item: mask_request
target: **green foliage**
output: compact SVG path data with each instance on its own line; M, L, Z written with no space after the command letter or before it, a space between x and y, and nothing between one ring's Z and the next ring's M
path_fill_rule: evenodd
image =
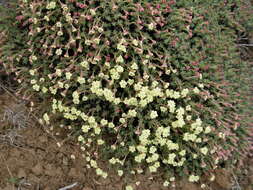
M178 2L165 0L141 1L134 0L116 1L111 0L107 1L42 1L23 0L19 2L17 20L10 25L16 30L5 33L7 40L1 50L1 57L6 68L15 73L23 88L27 89L27 93L34 94L50 102L50 106L40 122L50 125L68 126L79 133L78 138L90 167L95 168L98 175L106 178L107 174L96 160L107 159L111 165L117 169L120 176L130 171L140 173L144 171L153 173L158 172L172 182L174 176L189 176L189 181L199 181L199 176L207 175L225 161L241 159L247 150L247 122L242 121L244 117L241 113L244 108L240 102L243 97L240 93L242 77L236 73L245 70L246 64L242 62L235 43L238 31L242 31L243 27L238 23L240 16L237 10L242 2L235 0L226 2L220 1L197 1L183 0ZM167 180L164 185L169 185Z

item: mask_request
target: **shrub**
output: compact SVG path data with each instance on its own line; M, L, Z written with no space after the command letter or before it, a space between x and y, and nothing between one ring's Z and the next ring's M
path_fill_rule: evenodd
M239 78L236 72L245 67L239 58L239 53L235 44L238 32L244 29L236 22L237 10L241 2L235 0L226 2L218 1L190 1L158 0L92 1L62 0L54 1L24 0L19 2L17 24L15 23L21 33L16 35L22 37L14 47L19 49L8 48L13 35L2 49L10 53L1 55L6 69L15 73L23 88L49 102L50 106L41 121L48 125L67 126L71 129L79 132L78 138L90 167L94 168L99 176L106 178L107 173L97 160L109 160L110 165L117 170L119 176L129 173L156 172L164 176L166 186L178 176L187 176L190 182L198 182L201 176L209 176L213 180L212 170L232 160L234 165L247 151L247 128L241 120L243 117L240 113L243 108L237 82Z

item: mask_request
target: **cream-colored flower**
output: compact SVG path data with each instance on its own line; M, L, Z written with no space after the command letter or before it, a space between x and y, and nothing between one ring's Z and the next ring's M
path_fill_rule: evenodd
M194 93L198 94L200 91L196 86L193 90Z
M138 40L135 39L131 42L136 46L138 46L138 42L139 44Z
M118 170L118 175L121 176L123 175L123 170Z
M56 51L56 55L60 56L62 54L62 50L61 49L57 49Z
M212 181L216 180L215 179L215 176L216 175L212 174L209 180Z
M123 57L120 55L121 56L117 57L116 62L119 63L123 63L124 61Z
M126 190L133 190L133 187L129 185L127 185L125 189Z
M55 9L56 5L56 2L52 1L49 3L48 3L46 8L49 9Z
M150 118L153 119L157 118L158 116L157 112L153 110L152 110L150 114Z
M94 9L90 9L90 12L92 16L95 16L96 15L96 11Z
M201 184L201 188L203 189L207 186L205 184Z
M204 147L200 149L201 153L205 155L207 154L208 150L208 148L206 147Z
M148 26L149 31L150 30L153 30L155 26L154 23L150 23Z

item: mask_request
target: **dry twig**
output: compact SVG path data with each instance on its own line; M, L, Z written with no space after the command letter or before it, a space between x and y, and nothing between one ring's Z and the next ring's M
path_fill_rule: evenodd
M58 189L61 190L67 190L72 188L76 186L78 183L76 181L76 183L69 185L65 187Z

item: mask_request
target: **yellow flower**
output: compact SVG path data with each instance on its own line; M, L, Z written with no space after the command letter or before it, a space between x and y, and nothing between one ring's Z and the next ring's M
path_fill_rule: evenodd
M185 156L186 152L186 150L183 150L178 153L182 156Z
M204 85L202 84L197 85L201 88L204 88Z
M129 185L125 187L127 188L124 190L133 190L133 187Z
M215 175L212 174L211 178L210 176L210 181L214 181L215 179Z
M121 176L123 175L123 171L122 170L118 170L118 175Z
M72 75L70 72L66 72L65 77L66 75L66 79L70 80Z
M138 40L135 39L131 42L136 46L138 46Z
M49 118L47 113L46 112L43 116L43 119L47 122L45 123L49 123Z
M62 50L61 49L57 49L56 51L56 55L58 55L58 56L62 54Z
M105 171L104 173L103 171L102 176L105 180L106 179L108 175Z
M206 134L211 132L211 128L212 127L208 126L205 128L205 132Z
M118 44L117 47L117 49L122 51L126 53L126 47L124 45L120 44Z
M84 140L83 136L80 135L78 138L79 143L80 142L83 142Z
M114 128L115 126L111 121L108 125L109 128Z
M100 39L99 38L96 38L92 41L96 44L99 44L100 43Z
M117 72L122 73L124 70L125 69L121 66L117 66L116 69Z
M127 84L128 83L124 80L121 80L119 84L120 84L121 88L126 88Z
M40 87L38 84L33 85L32 87L35 91L39 91Z
M30 58L34 61L38 60L36 59L38 58L34 55Z
M168 187L170 183L171 182L165 181L164 181L163 185L164 187Z
M134 146L129 146L129 151L131 152L135 152L136 150Z
M90 12L92 16L96 15L96 13L94 9L90 9Z
M98 135L99 134L101 133L101 129L98 127L97 126L94 130L94 133Z
M186 106L186 111L191 111L191 106L189 105Z
M99 168L96 169L96 174L100 176L102 175L103 171Z
M131 67L133 70L137 70L138 68L138 66L136 62L134 62L131 66Z
M189 90L187 89L183 89L181 93L182 97L186 97L189 92Z
M148 152L152 154L156 152L157 148L155 146L151 146L149 150L150 151Z
M120 55L116 60L117 63L123 63L124 61L123 57Z
M34 76L35 72L35 70L29 70L30 75Z
M90 127L89 125L83 125L82 127L82 131L85 133L87 133L89 131Z
M135 110L129 110L128 112L128 116L132 117L136 117L137 113Z
M57 34L58 36L62 36L63 34L63 32L62 31L58 31Z
M150 114L150 118L153 119L157 118L158 116L157 112L152 110Z
M188 180L190 181L188 182L197 182L199 180L199 176L198 176L193 175L189 176Z
M153 30L154 28L154 24L152 23L151 22L148 26L149 31L150 30Z
M77 78L77 82L81 83L79 84L84 84L85 82L85 78L79 77Z
M104 141L102 139L98 139L97 141L98 145L100 145L104 144Z
M42 87L42 92L45 93L49 90L45 87Z
M149 169L151 173L158 171L157 170L157 168L153 166L149 166Z
M47 3L47 7L45 8L50 9L55 9L56 5L56 2L52 1L48 4Z
M62 27L62 26L61 22L57 22L56 25L58 27Z
M116 164L117 161L114 157L110 159L109 162L109 163L114 164Z
M33 79L33 80L30 81L31 84L36 84L37 82L37 81Z
M198 88L196 86L193 90L194 93L198 94L200 92Z
M108 121L104 119L103 118L100 122L102 126L104 126L108 124Z

